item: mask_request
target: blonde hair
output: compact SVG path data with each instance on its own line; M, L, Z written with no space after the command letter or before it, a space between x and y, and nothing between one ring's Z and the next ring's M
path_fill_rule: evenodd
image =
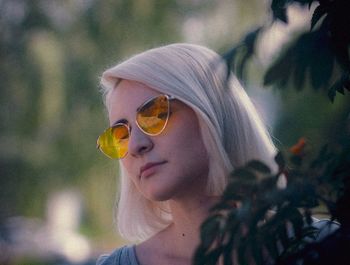
M198 118L202 138L209 156L210 160L207 189L208 195L220 195L226 186L229 172L235 168L243 165L251 159L258 159L274 167L273 159L276 150L267 131L248 96L233 74L226 80L226 65L218 54L205 47L191 44L171 44L141 53L105 71L102 76L101 82L105 97L119 82L124 79L140 82L163 93L174 96L192 108L195 112ZM137 191L121 164L121 177L119 198L117 210L117 223L120 234L126 239L131 241L147 239L171 223L172 217L167 202L153 202L146 199Z

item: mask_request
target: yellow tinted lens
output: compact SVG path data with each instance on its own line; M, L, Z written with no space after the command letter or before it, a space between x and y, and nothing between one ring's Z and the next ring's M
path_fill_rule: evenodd
M137 113L137 117L136 119L139 126L144 132L150 135L156 135L161 133L165 127L169 116L169 101L166 95L162 95L147 102L142 106L140 108Z
M115 126L107 129L98 139L97 144L98 144L98 148L106 155L111 158L114 158L119 159L124 157L127 153L128 148L129 132L128 127L124 124L119 124Z

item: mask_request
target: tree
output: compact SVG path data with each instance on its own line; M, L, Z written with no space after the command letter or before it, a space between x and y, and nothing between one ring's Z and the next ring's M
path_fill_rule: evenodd
M114 203L116 180L115 173L111 173L111 168L115 163L106 161L96 150L96 138L107 124L99 88L99 74L110 65L128 54L151 47L156 43L175 41L178 37L177 17L173 18L173 14L184 8L175 1L147 1L147 9L142 1L81 1L1 0L0 5L0 136L0 231L8 218L15 216L36 217L45 218L46 202L51 192L68 188L80 191L86 200L86 210L83 222L84 233L97 237L108 236L114 240L112 231L111 213ZM0 253L0 259L6 254Z
M225 265L232 264L309 264L345 264L349 257L350 243L350 215L347 208L350 203L350 139L349 124L345 124L339 133L340 137L321 148L317 156L313 158L303 138L285 154L279 152L275 159L279 169L277 173L273 173L267 166L259 161L252 161L231 173L229 184L224 193L220 202L212 209L213 213L203 224L201 230L202 241L196 252L194 264L215 264L221 255ZM345 0L272 0L271 7L274 21L288 22L286 11L289 5L296 3L310 8L317 4L310 22L310 31L304 33L286 47L284 51L267 70L264 77L264 84L275 86L282 89L292 85L299 90L309 85L315 91L321 89L326 91L330 101L334 102L337 93L345 94L345 90L350 90L350 31L348 27L350 23L350 3ZM264 31L265 27L260 27L245 36L242 41L222 56L228 64L228 76L231 70L243 81L246 76L246 65L254 54L259 35ZM314 242L320 229L313 226L312 213L324 206L332 221L339 222L339 229L334 229L334 223L328 223L333 227L326 237ZM284 175L288 181L287 187L282 189L277 186L277 180Z

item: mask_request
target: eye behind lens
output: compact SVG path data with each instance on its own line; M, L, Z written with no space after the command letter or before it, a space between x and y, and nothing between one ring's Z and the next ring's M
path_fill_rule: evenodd
M149 135L157 135L161 133L164 129L166 125L169 114L169 101L166 95L161 95L152 99L144 105L138 110L136 120L139 127L143 132Z

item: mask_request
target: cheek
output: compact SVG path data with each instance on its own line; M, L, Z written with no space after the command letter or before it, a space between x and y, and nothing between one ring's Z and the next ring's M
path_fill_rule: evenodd
M196 119L194 121L192 120L184 124L180 127L185 129L175 131L174 134L176 134L175 141L174 140L170 152L176 156L175 158L180 164L184 166L184 169L192 171L197 171L202 173L200 174L204 174L208 171L208 167L209 161L207 151L203 142L199 126Z
M190 188L194 193L198 191L204 191L206 186L207 181L209 172L209 161L206 150L199 137L187 138L182 140L185 140L180 144L183 144L181 149L174 149L177 150L175 157L173 156L174 162L171 169L171 174L174 178L173 181L182 187L182 190L186 190Z

